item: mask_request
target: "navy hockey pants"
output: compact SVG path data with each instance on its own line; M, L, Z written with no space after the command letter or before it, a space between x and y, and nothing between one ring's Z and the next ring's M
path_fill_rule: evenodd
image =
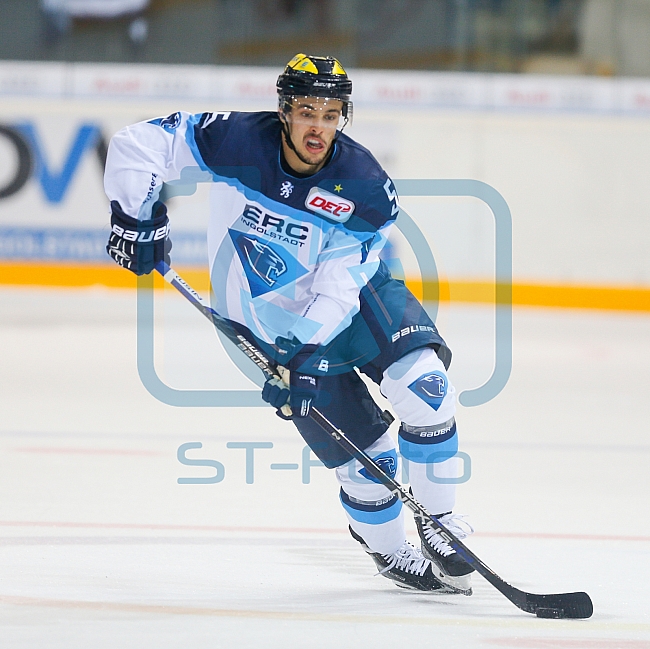
M424 309L403 282L392 278L386 266L382 263L378 271L360 293L360 312L354 316L351 325L331 342L319 348L308 365L318 368L321 359L326 359L329 367L327 374L319 374L319 386L323 397L317 405L320 411L362 449L366 449L387 431L388 426L363 381L355 371L355 366L377 384L381 382L385 370L399 359L418 348L433 347L447 369L451 360L451 353ZM295 418L294 422L303 438L320 460L329 468L337 467L349 461L352 457L345 451L311 419ZM264 344L265 351L272 351Z

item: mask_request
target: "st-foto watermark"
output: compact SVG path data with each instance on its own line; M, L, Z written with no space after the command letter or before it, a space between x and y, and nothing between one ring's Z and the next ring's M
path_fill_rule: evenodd
M189 442L178 446L177 458L180 463L186 466L209 468L213 474L206 477L181 477L177 479L178 484L204 485L222 483L226 478L226 466L224 462L209 458L189 458L187 452L203 448L202 442ZM256 461L258 467L269 458L255 452L274 449L273 441L251 441L249 442L226 442L226 449L245 451L238 461L232 455L232 461L244 462L246 484L254 484L256 475ZM306 444L302 449L299 462L272 462L268 465L271 471L296 471L300 476L302 484L311 484L311 468L325 466L320 460L314 459L311 449ZM436 452L432 452L427 458L426 476L431 482L439 484L463 484L471 478L471 458L467 453L457 452L454 456L463 464L462 475L456 477L438 476L435 471L437 456ZM359 474L355 468L355 463L353 459L346 465L349 479L360 484L367 483L368 479ZM398 455L401 467L401 482L405 484L409 483L409 461Z

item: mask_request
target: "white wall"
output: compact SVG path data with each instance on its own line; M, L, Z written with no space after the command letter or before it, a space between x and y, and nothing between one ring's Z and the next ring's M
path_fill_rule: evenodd
M397 131L393 136L399 143L397 161L388 165L395 178L473 178L489 183L504 196L512 212L514 271L515 278L557 282L650 285L650 194L647 190L650 177L650 119L633 117L560 114L457 113L436 111L388 115L375 110L370 119L392 124ZM473 255L480 254L480 247L476 247ZM463 275L463 268L453 273Z

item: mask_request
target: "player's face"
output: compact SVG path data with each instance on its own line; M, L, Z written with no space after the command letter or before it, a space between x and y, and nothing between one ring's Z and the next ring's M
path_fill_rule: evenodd
M293 98L290 112L285 113L285 117L288 123L292 141L296 150L297 156L301 162L315 172L323 165L327 158L331 146L342 119L343 101L335 99L315 98ZM290 157L285 148L285 154L291 163Z

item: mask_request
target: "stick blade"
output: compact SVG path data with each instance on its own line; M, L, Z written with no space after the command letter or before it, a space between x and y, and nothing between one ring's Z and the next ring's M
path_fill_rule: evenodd
M583 619L591 617L593 613L593 604L588 594L584 592L574 592L576 593L553 594L547 595L527 594L524 609L528 612L533 613L541 618L564 619Z

